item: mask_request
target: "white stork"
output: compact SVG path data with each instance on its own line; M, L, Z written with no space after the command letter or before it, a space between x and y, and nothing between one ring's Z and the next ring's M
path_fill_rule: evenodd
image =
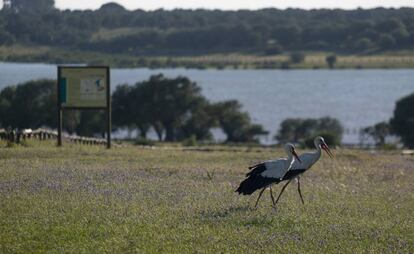
M260 199L264 191L268 187L270 187L270 192L273 205L276 205L271 188L272 183L278 183L284 179L285 175L289 170L292 166L296 158L300 162L298 155L296 154L294 145L289 143L284 146L285 151L288 155L288 159L284 158L275 160L266 161L256 165L248 168L252 171L246 174L246 178L240 185L236 191L240 194L246 195L250 195L258 189L263 189L260 193L256 202L255 207L257 207L259 199Z
M302 202L304 205L304 202L301 191L300 186L300 175L312 167L320 158L322 153L321 150L325 150L328 155L329 155L332 159L333 155L325 141L323 137L318 136L314 140L314 144L316 148L316 152L305 153L299 156L300 162L295 161L290 169L284 176L282 180L283 181L287 180L288 181L283 187L276 201L276 204L280 197L287 186L293 179L297 178L298 187L298 191Z

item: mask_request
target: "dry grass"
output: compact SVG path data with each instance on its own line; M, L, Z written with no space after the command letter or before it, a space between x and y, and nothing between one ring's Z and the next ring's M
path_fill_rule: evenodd
M372 153L361 151L337 150L334 161L325 156L301 179L306 205L301 204L294 185L288 187L276 211L270 207L270 199L266 192L259 209L252 209L256 196L246 197L235 195L234 190L243 177L247 166L258 161L283 155L279 150L255 148L250 149L221 147L219 151L184 151L180 149L148 149L133 147L119 147L109 151L101 147L69 146L58 149L51 144L45 145L31 144L27 147L17 146L8 149L0 142L0 253L70 252L75 253L105 252L176 253L251 253L256 252L277 253L329 252L334 253L412 253L414 249L414 161L413 157L403 157L394 152Z

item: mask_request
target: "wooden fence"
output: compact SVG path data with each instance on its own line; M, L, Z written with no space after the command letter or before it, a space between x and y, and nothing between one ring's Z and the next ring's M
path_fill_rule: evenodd
M18 144L24 141L29 140L37 140L42 141L55 139L56 141L58 135L57 131L46 129L38 129L34 130L30 129L19 130L19 131L14 130L10 130L0 129L0 140L4 140L9 142ZM68 141L75 144L94 145L106 145L107 143L106 139L94 138L69 135L64 135L63 138Z

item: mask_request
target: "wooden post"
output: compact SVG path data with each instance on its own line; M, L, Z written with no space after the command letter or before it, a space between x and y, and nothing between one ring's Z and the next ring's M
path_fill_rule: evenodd
M58 66L58 70L57 89L57 97L58 121L58 131L57 142L57 146L60 147L62 146L62 134L63 122L62 115L61 98L61 94L60 96L61 90L60 86L61 74L61 68L62 67Z
M110 149L111 147L111 128L112 130L111 121L111 103L110 78L110 69L111 68L107 67L107 110L106 108L107 116L107 148Z
M62 110L59 106L58 113L58 137L57 135L58 141L58 145L59 147L62 146L62 135L63 123L62 114Z

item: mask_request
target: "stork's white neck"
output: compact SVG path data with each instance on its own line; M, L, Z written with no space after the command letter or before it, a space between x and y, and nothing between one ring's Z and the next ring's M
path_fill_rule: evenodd
M314 158L315 158L314 162L315 162L320 159L322 152L321 146L319 144L315 144L316 148L316 151L313 153L315 154Z
M319 143L315 142L314 144L316 149L316 151L310 152L311 156L309 158L308 164L307 166L306 164L307 168L309 168L319 160L321 156L322 152L322 151L321 147Z
M293 162L294 158L292 153L290 152L288 152L288 158L287 159L288 165L291 165Z

